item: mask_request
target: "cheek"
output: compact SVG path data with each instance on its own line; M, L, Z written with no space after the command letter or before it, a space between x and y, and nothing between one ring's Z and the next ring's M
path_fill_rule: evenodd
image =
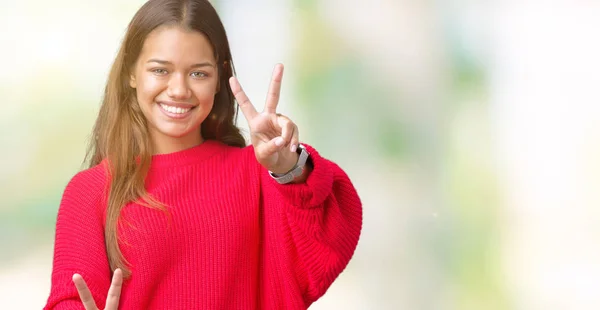
M214 99L216 92L216 83L208 82L210 83L198 83L200 84L192 86L192 91L194 95L197 99L198 101L203 102L214 100Z
M165 87L165 82L161 81L158 79L151 77L145 77L138 81L137 93L138 101L142 103L146 104L153 101L155 97L163 91Z

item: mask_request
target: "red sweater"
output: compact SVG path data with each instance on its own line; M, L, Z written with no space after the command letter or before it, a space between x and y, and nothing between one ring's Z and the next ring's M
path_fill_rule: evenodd
M167 206L171 219L163 212L132 203L123 208L119 227L120 247L131 268L132 277L124 282L119 309L287 309L305 309L321 296L344 269L355 251L362 225L362 206L356 191L346 174L334 163L322 157L311 147L307 145L314 168L306 183L279 185L257 161L252 147L238 148L228 146L216 141L205 141L201 145L175 153L154 156L146 182L147 191ZM111 279L103 235L106 203L105 187L107 181L105 165L101 164L75 175L65 189L57 217L51 291L45 309L84 309L72 280L73 273L80 273L87 283L99 308L103 310Z

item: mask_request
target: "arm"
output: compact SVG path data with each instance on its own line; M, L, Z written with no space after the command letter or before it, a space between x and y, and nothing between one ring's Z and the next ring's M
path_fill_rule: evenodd
M86 280L92 295L102 309L111 282L110 271L104 243L103 213L102 206L105 178L103 169L99 166L77 174L69 183L64 192L57 217L52 276L50 296L44 309L84 309L73 281L74 274L78 273Z
M362 225L362 206L356 191L348 177L336 164L320 156L311 146L307 146L313 166L312 171L305 173L306 181L302 183L279 185L268 173L266 169L261 170L261 186L267 227L265 228L272 237L277 239L277 247L283 247L283 254L293 272L307 307L323 295L332 283L346 267L356 248Z
M258 113L235 77L230 77L230 87L248 123L255 157L260 166L260 183L262 220L261 271L264 280L261 284L264 300L277 298L281 300L301 295L305 306L309 305L324 294L336 277L341 273L348 263L356 247L362 224L362 208L360 200L347 175L335 164L321 157L313 148L307 147L314 167L294 181L298 183L281 185L271 178L268 171L278 175L287 173L294 168L298 160L297 148L299 140L299 129L288 117L276 112L279 99L284 66L277 64L275 68L263 112ZM281 304L277 302L271 302L272 308L279 309Z

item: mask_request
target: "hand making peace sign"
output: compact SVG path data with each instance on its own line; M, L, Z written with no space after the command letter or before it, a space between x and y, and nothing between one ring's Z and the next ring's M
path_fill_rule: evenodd
M107 299L106 298L105 310L117 310L118 308L122 285L123 279L122 272L120 269L116 269L114 272L110 288L109 289ZM78 291L81 300L86 310L98 310L96 304L92 295L87 285L82 276L78 274L74 274L73 281Z
M230 78L230 85L233 93L249 125L251 140L254 147L256 157L259 163L268 170L274 173L279 174L287 173L294 167L298 160L298 155L296 151L299 141L299 134L298 127L287 117L276 112L277 107L280 96L281 83L283 74L283 64L277 64L274 69L271 82L268 93L264 110L259 114L243 90L237 78L233 77Z

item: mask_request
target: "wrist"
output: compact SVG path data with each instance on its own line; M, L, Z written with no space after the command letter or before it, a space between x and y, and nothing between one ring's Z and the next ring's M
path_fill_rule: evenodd
M285 184L296 181L302 179L302 177L306 178L307 174L306 164L309 156L308 152L304 146L300 144L296 152L296 156L297 160L293 167L288 171L282 174L278 174L274 171L269 171L270 176L276 180L280 184Z
M290 152L290 156L288 160L285 160L289 163L287 164L282 165L282 168L278 168L270 170L269 170L274 176L279 177L291 172L296 166L299 160L299 156L301 155L296 152Z

